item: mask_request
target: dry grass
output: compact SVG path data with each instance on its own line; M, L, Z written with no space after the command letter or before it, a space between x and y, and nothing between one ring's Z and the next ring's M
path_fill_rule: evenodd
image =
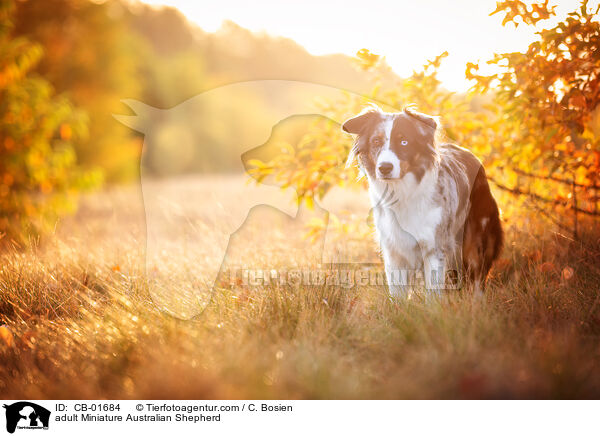
M144 262L144 215L139 191L124 189L89 196L78 215L64 222L50 239L33 249L9 250L0 256L0 320L14 334L14 343L0 334L0 396L4 398L507 398L600 398L600 234L591 232L580 244L552 232L547 226L525 220L507 227L507 246L483 300L473 300L470 295L455 294L439 302L390 302L379 287L344 290L334 286L249 288L242 285L218 287L204 313L188 322L167 315L149 292ZM316 265L313 252L301 240L292 238L307 217L291 222L259 209L229 248L239 254L242 262L249 257L262 266ZM366 260L377 259L374 243L367 239L352 247ZM349 196L337 205L363 214L366 203ZM199 185L220 189L215 181L201 181ZM565 267L573 268L573 278L561 274ZM213 205L198 205L199 211L209 213Z

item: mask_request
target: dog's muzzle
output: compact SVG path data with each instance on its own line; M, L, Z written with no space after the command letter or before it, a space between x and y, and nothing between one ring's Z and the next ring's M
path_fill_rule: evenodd
M400 176L400 162L397 156L392 152L388 150L384 150L378 158L376 169L376 175L378 179L398 179Z

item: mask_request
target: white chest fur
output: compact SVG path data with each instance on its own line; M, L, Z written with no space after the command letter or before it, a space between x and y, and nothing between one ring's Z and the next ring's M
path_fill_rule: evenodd
M370 194L372 203L374 207L374 217L378 239L383 253L386 266L390 263L399 266L410 268L422 268L424 256L436 247L436 231L442 220L442 208L434 203L434 195L436 187L435 179L437 174L433 171L429 171L418 184L411 173L399 182L387 183L375 180L370 181Z

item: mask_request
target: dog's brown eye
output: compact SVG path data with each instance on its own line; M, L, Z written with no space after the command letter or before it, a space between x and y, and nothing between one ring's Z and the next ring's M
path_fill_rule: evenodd
M381 145L382 141L381 139L382 138L376 137L372 139L372 144L376 146Z

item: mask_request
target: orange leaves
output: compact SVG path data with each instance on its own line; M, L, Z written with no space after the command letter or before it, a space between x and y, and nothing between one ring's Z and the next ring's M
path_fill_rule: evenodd
M558 263L557 259L544 260L544 255L540 249L536 249L523 253L523 257L531 267L534 267L537 272L547 275L551 275L556 279L559 275L565 281L571 280L575 274L574 270L571 266L567 265L562 268L556 263Z
M530 5L518 0L506 0L497 2L497 8L489 15L493 15L502 12L506 13L501 25L503 25L512 22L516 28L522 22L526 24L534 25L538 22L549 18L554 15L556 6L549 7L548 0L544 0L544 2L536 3Z
M368 49L363 48L359 50L356 54L356 61L360 68L364 70L368 70L372 69L377 66L380 61L380 56L370 52Z
M53 187L49 180L44 180L40 182L40 192L44 194L48 194L52 192Z
M579 110L579 109L583 110L587 110L587 101L585 97L579 90L576 90L571 93L572 95L570 96L568 102L570 110L571 109Z
M40 45L23 40L16 39L4 43L4 49L6 53L3 54L4 58L10 60L7 62L3 62L0 68L0 90L14 85L21 80L34 68L41 58L43 54L43 50ZM12 60L15 62L9 62Z
M567 281L571 280L574 276L574 271L572 267L568 266L566 266L562 271L561 276L563 280Z
M59 130L61 139L67 140L71 139L72 135L72 129L70 125L62 123Z
M9 173L5 173L2 177L2 184L7 185L5 186L10 186L12 185L14 181L14 177L13 175Z
M11 150L15 148L15 143L14 139L10 137L6 137L3 144L5 149L7 150Z
M484 127L481 136L487 137L490 149L498 155L509 170L500 172L491 166L489 173L492 178L511 192L533 201L536 207L554 215L568 215L572 222L577 221L571 211L596 216L598 198L594 198L593 185L597 185L600 165L594 155L600 144L599 128L600 108L600 82L596 79L600 54L594 47L600 28L595 11L587 11L587 4L582 1L581 8L568 14L567 18L550 28L538 33L538 40L531 43L526 51L498 54L489 62L501 70L489 75L480 75L476 64L467 64L467 77L476 81L474 90L485 93L492 84L499 84L494 90L491 118L501 121ZM534 24L554 14L554 10L546 1L531 5L518 0L498 1L495 13L505 12L504 22ZM512 171L519 173L517 177L511 176ZM552 216L553 221L565 221ZM572 232L576 233L575 223Z
M538 271L544 273L550 273L555 271L556 267L554 263L547 261L549 262L544 262L538 265L537 268Z
M575 272L573 268L568 265L561 268L553 262L547 261L537 265L536 268L537 271L556 280L560 278L563 283L567 282L571 280L575 277Z
M0 326L0 343L3 343L5 346L13 348L15 344L14 336L12 332L8 326L4 325Z
M4 346L10 348L17 347L21 349L34 348L36 341L36 335L34 331L28 330L19 337L15 339L15 335L11 329L6 325L2 325L0 328L0 349Z

